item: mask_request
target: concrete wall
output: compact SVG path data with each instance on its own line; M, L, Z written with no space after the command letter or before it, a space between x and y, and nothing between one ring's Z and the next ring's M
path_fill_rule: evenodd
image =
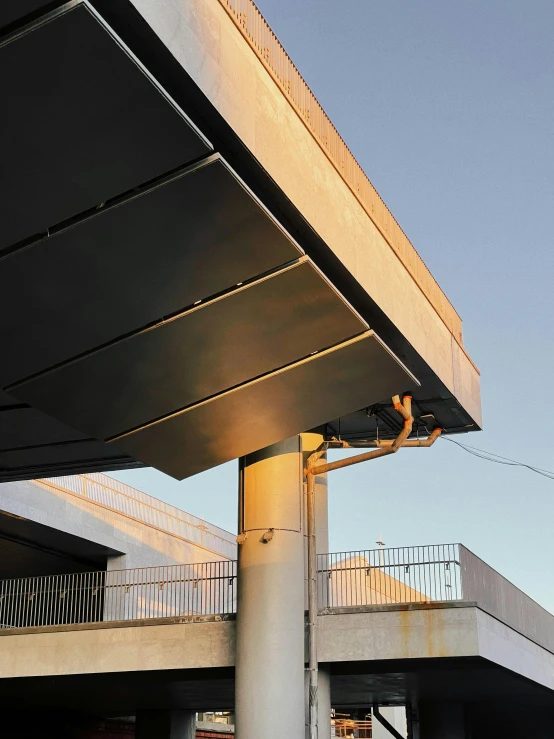
M109 559L108 569L119 569L199 562L208 562L236 558L236 545L233 535L103 475L71 476L49 480L0 483L0 510L88 540L122 553ZM103 501L87 498L80 492L77 483L87 478L94 482L103 477L107 486L113 485L113 490L106 488ZM126 495L128 504L136 503L136 507L126 512L114 501Z
M426 296L362 207L245 40L218 0L131 0L135 7L233 130L345 267L397 327L479 425L481 420L478 371Z
M158 624L154 621L117 628L102 625L95 628L74 628L70 630L53 630L30 634L10 634L0 631L0 678L32 676L46 676L79 674L220 667L233 666L235 659L235 621L200 621L195 622Z
M463 598L467 600L476 602L488 613L550 651L554 653L554 616L465 547L460 544L460 562L462 574Z
M458 657L481 657L546 687L554 690L554 655L475 606L467 603L420 607L390 606L338 609L341 613L319 616L318 659L323 662Z
M32 630L0 630L0 678L151 670L235 666L235 620L221 620L217 617L197 617L192 619L148 620L143 622L52 627ZM480 657L554 691L554 655L530 641L472 605L463 606L403 608L392 606L372 610L324 615L318 618L318 659L325 663L401 659L426 659L456 657Z
M320 616L318 624L318 659L323 662L331 662L398 659L475 656L479 654L476 608L467 607L410 609L391 607L340 609L345 612Z

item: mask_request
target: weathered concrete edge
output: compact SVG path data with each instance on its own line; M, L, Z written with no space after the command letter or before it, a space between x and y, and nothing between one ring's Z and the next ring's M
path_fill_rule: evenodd
M477 607L477 629L479 649L479 656L486 660L554 691L554 655L547 649L481 609Z
M222 620L202 623L165 623L151 624L146 628L127 622L124 628L98 628L27 634L9 634L7 639L0 641L0 684L2 679L34 677L50 678L55 676L115 673L133 673L153 671L189 670L219 668L232 668L235 663L235 622Z
M183 624L212 623L236 620L236 614L218 614L216 615L167 617L130 620L110 621L42 626L0 629L0 637L16 635L31 635L38 634L113 629L159 626L160 625Z
M295 111L306 127L349 188L362 205L367 214L406 267L416 282L419 280L416 269L404 258L403 249L395 245L394 239L388 232L392 221L407 248L425 268L427 278L433 282L441 298L445 300L457 325L455 326L443 316L444 323L449 327L462 348L461 333L462 329L461 318L437 282L379 194L328 117L288 55L283 49L285 55L306 86L331 129L331 137L335 134L345 149L346 156L350 157L366 178L373 195L371 204L365 202L357 191L356 186L341 170L341 166L326 147L323 141L311 127L310 122L282 82L271 62L271 56L262 53L249 31L231 8L230 0L219 0L233 22L259 60L266 69L281 92ZM378 207L384 209L386 216L383 223L375 211L376 202ZM279 41L268 24L267 28L275 42L282 48ZM427 295L428 299L441 316L442 312L437 306L435 302ZM425 289L420 284L421 288L425 295Z
M127 628L176 624L210 623L236 620L236 613L218 614L182 616L120 620L71 624L63 624L0 629L0 637L14 635L52 633L118 628ZM355 613L365 613L395 611L406 611L428 609L442 609L446 608L476 606L474 602L457 601L452 603L424 603L390 604L379 606L362 606L327 608L320 610L318 614L320 616Z
M336 663L397 660L478 657L550 689L554 689L554 655L488 614L470 602L457 602L455 606L448 604L413 604L408 608L391 605L383 607L354 607L343 613L328 613L319 617L319 655L322 662ZM235 664L235 616L193 616L103 623L2 631L0 635L12 638L0 643L0 673L3 678L113 672L230 667Z
M331 607L319 610L318 616L323 616L347 614L372 613L426 610L440 610L456 608L476 608L488 618L492 619L524 639L549 653L554 655L554 650L545 645L512 624L489 611L477 601L466 601L461 600L446 602L432 602L373 605L369 605L338 607Z
M479 376L476 368L417 285L354 196L240 33L219 0L183 3L178 0L132 0L134 6L166 47L273 180L366 292L384 312L477 423L481 427ZM295 157L286 157L291 141L295 141Z
M330 607L319 610L318 616L360 613L374 613L404 611L431 610L439 610L456 608L479 607L476 601L462 601L440 602L427 601L419 603L400 603L377 605L343 606L345 607Z

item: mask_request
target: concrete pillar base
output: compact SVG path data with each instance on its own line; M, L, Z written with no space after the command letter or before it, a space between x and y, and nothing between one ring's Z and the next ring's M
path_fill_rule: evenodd
M136 720L136 731L135 735L136 739L195 739L196 729L196 713L189 711L172 711L155 710L151 711L142 711L137 713Z

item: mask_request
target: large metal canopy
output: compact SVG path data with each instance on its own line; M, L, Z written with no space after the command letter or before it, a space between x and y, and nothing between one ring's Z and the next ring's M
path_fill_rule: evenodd
M399 421L389 410L391 395L418 387L418 382L221 155L221 142L215 147L190 119L196 103L184 112L94 8L87 0L58 3L5 3L0 13L0 74L2 165L0 172L0 480L150 464L180 479L310 428L326 424L330 434L361 436L371 433L380 418L382 436L394 435ZM415 400L430 426L461 427L466 420L446 395L434 392Z

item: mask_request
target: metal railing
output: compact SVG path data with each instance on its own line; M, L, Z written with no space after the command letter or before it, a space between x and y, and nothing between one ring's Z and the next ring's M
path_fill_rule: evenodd
M318 609L412 603L417 604L460 601L476 602L480 609L554 653L554 616L543 608L460 544L362 550L318 555ZM0 581L0 629L123 621L159 618L235 614L237 599L237 561L222 561L16 579Z
M89 572L56 576L36 577L0 581L0 628L17 628L171 617L225 614L235 613L236 607L236 592L237 572L236 561L223 561L111 571Z
M462 348L462 325L460 317L397 222L334 126L255 4L252 0L218 0L319 145L350 190L396 254Z
M237 593L237 562L233 561L222 561L16 579L0 581L0 628L15 628L115 621L127 621L157 618L235 613ZM319 608L460 600L463 594L459 544L366 550L318 555L318 598Z
M432 601L448 601L461 600L463 595L460 561L460 548L458 544L439 545L368 550L318 555L318 588L320 608L350 606L383 605L391 603L422 603Z

